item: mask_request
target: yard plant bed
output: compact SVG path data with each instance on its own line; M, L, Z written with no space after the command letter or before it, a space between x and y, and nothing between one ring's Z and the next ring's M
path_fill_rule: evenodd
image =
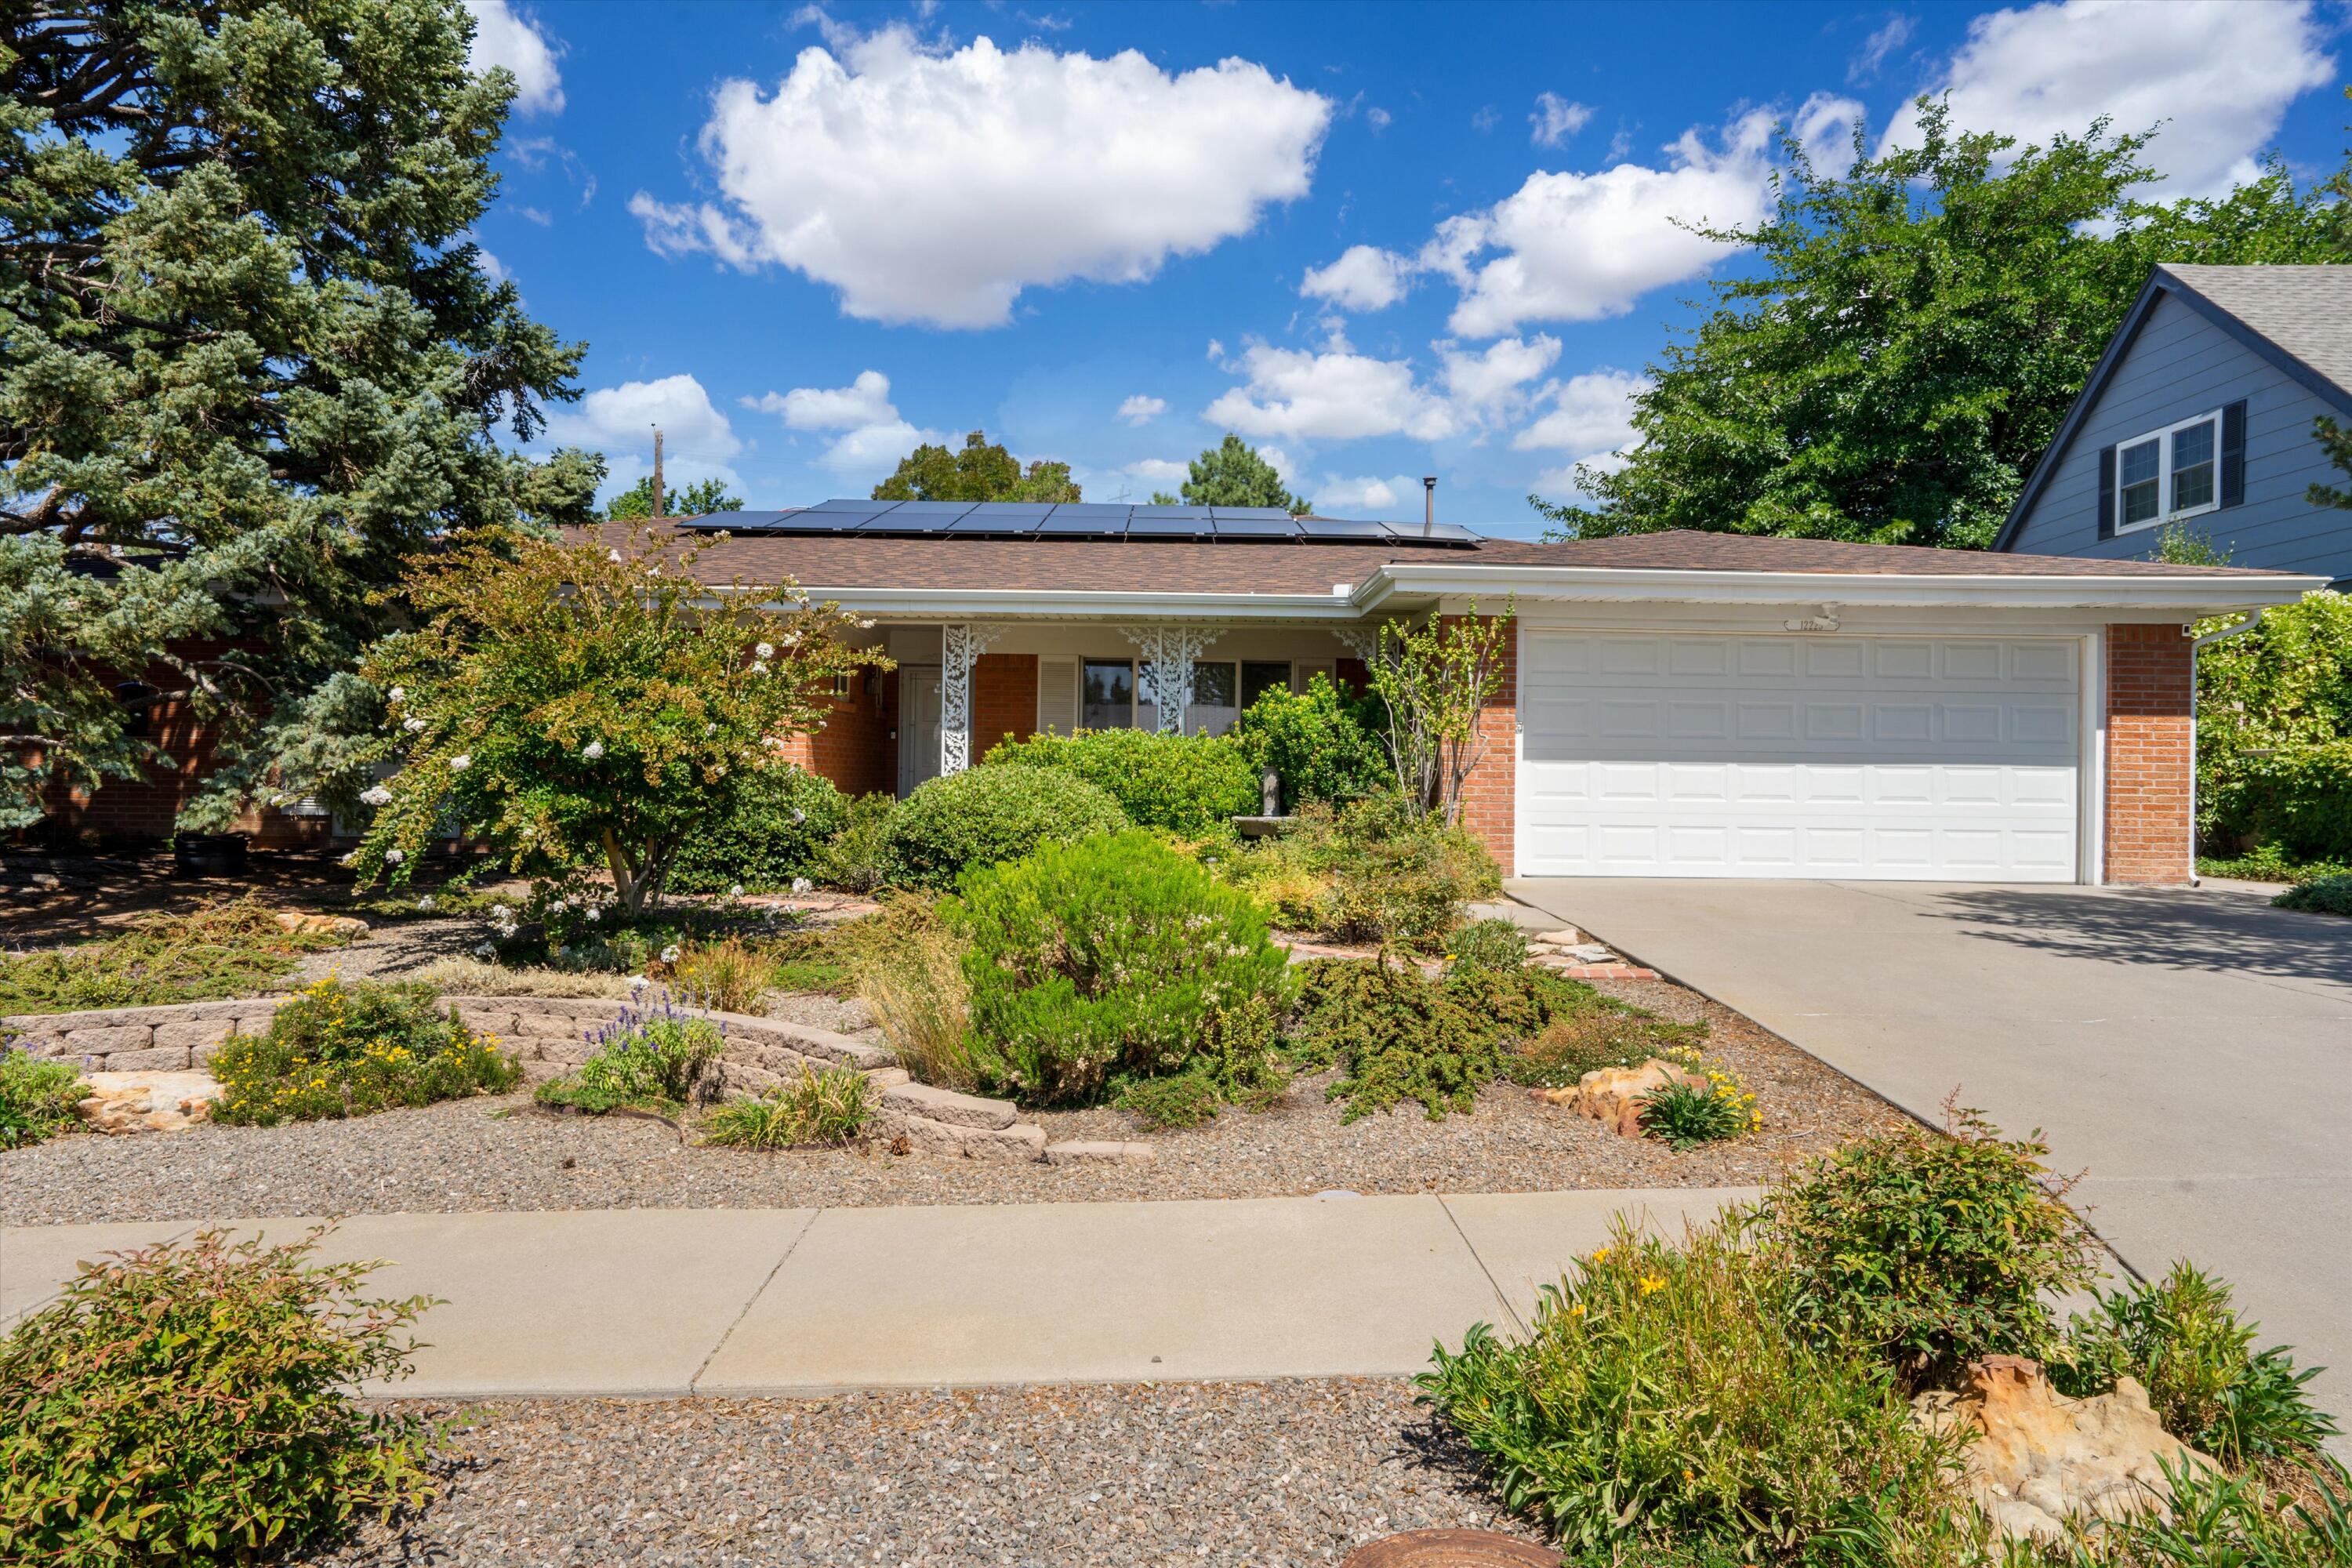
M416 1517L362 1531L318 1561L345 1568L413 1563L737 1565L1013 1563L1054 1568L1162 1563L1333 1564L1363 1542L1411 1528L1485 1528L1538 1539L1482 1489L1399 1379L1330 1379L1245 1384L1137 1384L852 1394L817 1399L396 1404L394 1408L457 1424L445 1495Z
M760 1152L689 1145L657 1121L532 1115L523 1096L466 1100L352 1119L264 1128L201 1126L173 1134L130 1138L69 1137L1 1155L0 1222L12 1225L295 1214L667 1206L743 1207L1182 1199L1298 1194L1336 1188L1369 1193L1515 1191L1759 1184L1794 1160L1906 1121L1877 1097L1739 1016L1664 982L1628 982L1601 987L1669 1018L1709 1024L1708 1051L1759 1092L1765 1124L1752 1136L1676 1153L1654 1140L1621 1138L1591 1121L1532 1102L1517 1085L1490 1084L1472 1114L1431 1121L1412 1103L1346 1124L1343 1106L1325 1100L1330 1074L1302 1078L1266 1112L1228 1109L1202 1127L1154 1131L1111 1107L1031 1113L1051 1140L1139 1140L1155 1149L1150 1163L1063 1166L888 1153L885 1148Z

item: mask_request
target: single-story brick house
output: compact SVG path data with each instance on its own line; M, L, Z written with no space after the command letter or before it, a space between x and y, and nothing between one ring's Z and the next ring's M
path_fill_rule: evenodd
M2284 573L1679 532L1549 543L1494 540L1449 525L1298 519L1263 510L843 501L788 511L724 513L676 525L726 535L699 560L706 581L768 587L788 581L864 618L898 668L845 682L822 731L793 743L801 760L846 790L907 792L934 774L968 766L1002 735L1128 725L1217 731L1268 685L1301 688L1318 672L1360 680L1372 630L1388 619L1517 610L1507 676L1486 714L1491 746L1471 782L1465 816L1508 874L2179 883L2192 876L2192 621L2291 602L2325 580Z

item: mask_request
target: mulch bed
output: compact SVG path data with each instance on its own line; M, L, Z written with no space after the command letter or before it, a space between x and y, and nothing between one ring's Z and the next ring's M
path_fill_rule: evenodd
M402 1406L440 1419L459 1417L443 1498L413 1520L373 1525L318 1560L343 1566L437 1562L476 1564L1021 1564L1052 1568L1173 1563L1294 1565L1335 1563L1365 1542L1408 1529L1473 1526L1534 1538L1527 1524L1502 1515L1459 1450L1414 1406L1410 1384L1378 1378L1243 1384L1143 1384L861 1394L820 1399L521 1402Z
M1666 982L1626 982L1599 987L1679 1021L1706 1020L1710 1050L1758 1092L1765 1127L1755 1136L1678 1153L1650 1139L1624 1139L1502 1083L1488 1089L1474 1114L1429 1121L1415 1105L1348 1124L1323 1095L1329 1075L1303 1079L1265 1113L1229 1110L1202 1128L1150 1131L1126 1113L1107 1108L1037 1114L1050 1139L1144 1139L1158 1152L1150 1164L1051 1167L858 1149L762 1152L690 1146L658 1121L531 1115L522 1096L457 1101L355 1119L262 1129L213 1126L135 1137L71 1136L0 1156L0 1225L308 1214L637 1207L777 1207L1192 1199L1305 1194L1335 1188L1378 1194L1741 1185L1767 1183L1795 1161L1906 1120L1874 1095L1743 1018ZM779 1005L779 1013L810 1016L840 1005L814 998Z

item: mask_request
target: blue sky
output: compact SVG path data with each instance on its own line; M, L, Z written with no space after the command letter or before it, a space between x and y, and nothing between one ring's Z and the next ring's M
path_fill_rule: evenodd
M2073 0L2031 6L1069 4L618 5L477 0L477 63L513 68L523 87L499 162L504 185L477 237L542 321L589 344L582 404L556 411L554 437L604 450L618 489L646 470L659 421L673 484L716 474L756 508L864 494L915 442L983 428L1020 456L1070 461L1092 500L1175 489L1183 462L1232 429L1265 452L1322 511L1418 517L1421 474L1438 475L1440 516L1499 534L1533 534L1526 494L1568 495L1572 467L1623 447L1625 402L1707 280L1745 264L1676 223L1758 216L1781 122L1829 153L1865 117L1875 145L1921 90L1949 91L1956 121L2040 139L2109 114L2122 129L2164 124L2151 153L2174 193L2220 194L2272 147L2307 174L2341 162L2345 11L2291 0Z

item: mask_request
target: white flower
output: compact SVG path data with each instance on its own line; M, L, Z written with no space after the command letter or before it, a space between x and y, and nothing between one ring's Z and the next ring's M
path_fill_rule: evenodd
M601 742L592 740L583 750L582 755L587 760L593 761L600 759L604 753L605 750Z
M795 878L791 885L791 890L795 894L804 894L814 890L814 884L807 877Z
M388 701L394 706L403 702L405 697L404 687L395 686L388 692Z
M416 903L416 909L421 912L431 912L436 907L436 900L430 894L419 898Z
M750 668L751 673L759 676L767 676L770 672L769 666L762 660L757 660Z
M715 732L717 727L715 722L707 722L705 728L705 733L709 734Z
M800 825L805 823L805 813L797 807L791 812L791 819L794 825Z
M486 940L475 944L471 951L477 958L488 960L494 956L496 950L494 944Z
M800 635L796 632L788 632L783 634L782 640L785 647L789 647L796 646L801 639Z
M363 805L378 807L390 804L394 797L388 788L380 784L362 792L359 797Z
M632 992L646 987L650 983L646 976L640 974L629 976L625 984Z
M730 886L727 896L731 899L737 899L742 897L744 893L744 886L739 883Z
M583 910L583 916L585 920L593 923L601 920L601 910L596 907L592 905Z
M673 964L678 962L682 952L677 943L666 945L660 954L660 961L667 964Z
M464 772L470 766L471 759L469 753L460 753L449 759L449 766L452 772Z
M724 776L728 770L726 764L722 763L714 764L710 771L710 776L714 778Z
M774 656L774 647L770 642L762 641L756 645L755 653L757 658L763 660L771 658Z
M877 626L877 621L871 618L861 618L855 623L859 629L872 629Z
M618 564L623 559L621 552L616 549L608 550L608 562Z
M420 718L413 717L404 721L403 727L405 731L412 733L422 732L426 727L426 721Z
M404 852L394 847L384 851L383 858L386 865L399 865L404 860Z
M565 899L558 898L550 902L547 907L548 913L551 915L562 915L569 907Z

